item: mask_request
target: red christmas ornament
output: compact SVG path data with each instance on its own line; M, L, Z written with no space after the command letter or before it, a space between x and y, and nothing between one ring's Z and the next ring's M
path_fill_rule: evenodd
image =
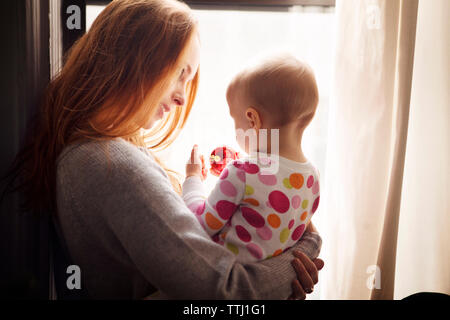
M220 147L216 148L212 151L210 158L210 166L211 164L210 173L218 177L226 166L230 162L234 160L239 159L239 153L229 147L225 146Z

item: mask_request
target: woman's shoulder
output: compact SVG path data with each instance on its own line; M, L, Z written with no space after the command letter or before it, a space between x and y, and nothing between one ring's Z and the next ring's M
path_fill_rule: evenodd
M96 210L103 212L111 212L115 210L121 210L130 203L139 203L143 206L155 206L155 199L161 193L160 199L172 189L167 175L154 159L134 145L123 140L111 140L102 142L96 141L79 143L66 148L59 158L56 175L57 195L57 200L62 209L68 203L77 203L77 207L82 208L86 214ZM97 207L101 203L101 210Z
M155 170L164 175L164 170L159 166L151 155L138 147L120 138L107 140L97 141L89 141L77 142L67 146L62 152L58 158L57 165L57 172L58 176L64 175L77 176L86 176L93 179L100 177L103 174L114 175L118 178L117 174L129 176L138 174L144 171L150 171Z
M128 163L140 158L147 157L148 161L148 155L144 153L136 146L120 138L104 140L95 140L76 142L65 147L58 158L57 165L59 166L69 164L77 163L81 165L104 164L106 162L115 163L119 163L123 162Z

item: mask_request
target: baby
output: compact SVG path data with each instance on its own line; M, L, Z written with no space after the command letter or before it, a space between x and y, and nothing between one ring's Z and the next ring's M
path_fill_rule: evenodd
M207 196L203 188L204 170L203 159L197 155L197 146L192 150L190 163L186 165L186 179L183 185L183 199L212 239L227 248L236 255L238 260L244 262L256 261L276 256L292 246L301 238L319 204L320 197L318 171L304 156L301 146L303 132L313 118L318 104L318 90L313 72L309 66L290 55L276 55L238 73L229 85L226 95L231 117L234 119L239 146L252 156L230 162L222 172L212 192ZM253 132L258 139L258 143L248 145L242 137L242 132ZM260 133L267 131L273 135L267 142L267 146L260 146Z

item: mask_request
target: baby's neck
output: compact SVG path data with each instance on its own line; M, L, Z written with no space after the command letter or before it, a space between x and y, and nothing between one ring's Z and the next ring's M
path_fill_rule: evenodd
M301 144L293 146L288 145L284 146L280 145L279 156L289 159L294 161L303 163L308 161L306 157L304 155L301 146Z
M299 130L295 127L287 127L279 129L279 146L278 155L287 159L302 163L308 161L304 155L302 149L302 141L303 131ZM271 138L268 138L268 148L267 153L271 154L276 150L272 150L271 142Z

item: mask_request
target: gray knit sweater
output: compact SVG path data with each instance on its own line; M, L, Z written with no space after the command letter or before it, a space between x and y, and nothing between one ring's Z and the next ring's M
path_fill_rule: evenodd
M58 211L57 220L72 260L81 269L82 283L91 298L120 299L141 299L158 289L170 298L179 299L286 299L291 292L291 282L296 276L290 262L293 258L290 250L279 256L256 263L243 265L237 262L233 253L212 241L186 206L181 197L173 191L167 175L150 154L122 139L116 139L106 142L85 142L67 146L58 159L57 170L57 201ZM314 258L318 255L321 245L320 235L306 232L296 247Z

